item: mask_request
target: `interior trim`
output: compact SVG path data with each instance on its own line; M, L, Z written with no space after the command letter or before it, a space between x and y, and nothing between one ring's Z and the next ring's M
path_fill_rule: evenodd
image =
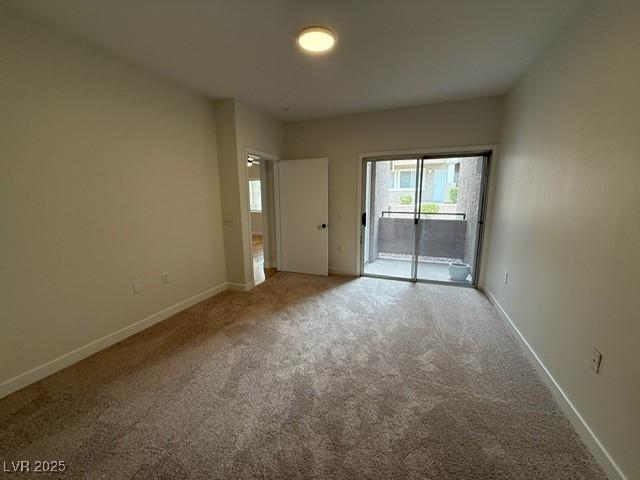
M328 266L328 273L331 275L355 276L357 276L357 274L351 269L340 268Z
M568 418L582 440L608 477L613 480L629 480L622 470L617 464L569 398L560 385L551 374L540 358L491 291L484 287L483 291L490 302L494 307L499 316L511 332L523 350L531 360L545 383L551 391L563 412Z
M225 282L175 304L134 323L62 355L56 358L0 383L0 399L48 376L123 340L164 320L175 314L180 312L229 288Z
M255 286L253 281L244 284L240 283L228 282L227 284L227 288L231 290L245 292L251 290Z
M452 147L451 146L431 147L398 150L380 151L360 152L358 155L358 164L356 176L356 195L355 202L356 208L355 212L356 216L355 221L356 230L354 238L355 242L355 251L354 266L357 277L362 275L362 255L361 236L362 232L361 221L361 216L363 204L363 162L365 159L380 158L392 159L397 156L402 157L406 157L406 155L423 155L431 157L444 154L445 156L456 155L474 154L480 152L491 152L491 162L495 161L497 155L499 144L485 144L481 145L472 145ZM481 287L482 273L479 274L477 288ZM491 188L491 180L487 183L488 195ZM489 209L491 205L487 204L486 209L490 219ZM489 226L488 221L485 221L485 232Z
M482 264L483 258L483 246L485 239L485 226L488 218L491 166L496 148L485 145L474 150L469 147L450 147L450 151L434 149L425 150L424 154L416 152L407 154L392 152L388 154L378 153L367 156L361 153L358 174L359 182L357 207L358 219L358 231L356 244L357 260L357 275L375 278L468 287L480 288L483 274ZM422 191L418 189L423 180L424 160L455 158L483 157L481 180L478 205L478 227L475 240L475 254L473 282L470 284L437 280L424 278L417 278L417 256L419 228L415 231L415 244L410 278L404 278L386 275L365 273L364 251L363 253L365 227L359 219L365 215L364 208L365 208L367 185L365 172L367 163L371 163L411 158L416 156L416 174L420 179L416 181L414 209L419 219L420 215L418 207L422 202Z

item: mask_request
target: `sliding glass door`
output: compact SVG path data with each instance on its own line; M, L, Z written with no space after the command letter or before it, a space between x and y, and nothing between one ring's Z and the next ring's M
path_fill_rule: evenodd
M489 157L488 153L451 155L364 159L363 168L362 257L362 275L420 281L475 285L478 268L482 233L485 191Z
M364 274L405 279L411 279L415 276L413 263L415 238L412 223L416 210L415 198L417 187L416 178L419 160L415 159L405 160L386 160L366 161L365 166L366 177L365 200L363 239Z

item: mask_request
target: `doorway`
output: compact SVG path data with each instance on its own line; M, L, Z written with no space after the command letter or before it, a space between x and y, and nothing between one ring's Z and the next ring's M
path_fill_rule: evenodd
M267 160L260 155L252 153L247 153L247 187L249 199L249 226L251 242L251 252L253 275L253 285L259 285L278 272L270 258L271 230L270 226L273 216L270 210L271 201L269 192L273 190L269 183L269 178L273 176L268 174L271 166Z
M361 273L368 276L471 286L476 286L480 263L490 152L444 155L411 155L363 159L363 203L361 241Z

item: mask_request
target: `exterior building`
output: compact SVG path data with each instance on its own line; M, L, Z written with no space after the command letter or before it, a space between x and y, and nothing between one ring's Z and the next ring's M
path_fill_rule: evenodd
M419 261L445 262L458 260L473 265L475 261L475 242L478 230L478 217L482 172L482 156L431 160L425 160L420 191L420 207L421 214L418 248ZM414 159L373 162L365 180L372 190L366 200L369 223L364 245L367 256L364 262L373 262L380 258L403 258L412 256L415 239L413 216L416 206L416 186L418 182L418 161ZM437 246L440 240L444 246Z

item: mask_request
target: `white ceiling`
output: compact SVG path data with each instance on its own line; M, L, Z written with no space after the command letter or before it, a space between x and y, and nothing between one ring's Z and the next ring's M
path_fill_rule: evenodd
M16 8L68 31L213 98L233 97L286 120L326 116L504 93L581 4L582 0L51 0L9 0ZM303 26L326 25L338 34L338 45L331 54L321 57L306 57L295 45L294 36Z

